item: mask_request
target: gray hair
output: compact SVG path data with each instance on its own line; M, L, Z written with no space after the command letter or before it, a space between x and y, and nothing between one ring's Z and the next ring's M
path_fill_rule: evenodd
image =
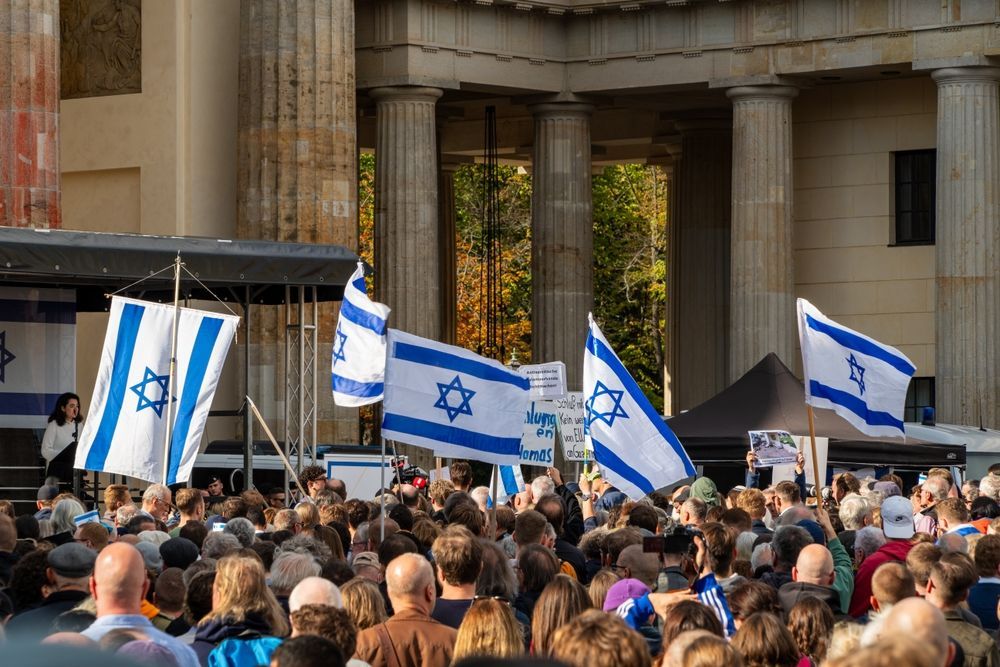
M229 520L226 524L223 533L232 535L236 537L244 548L249 548L254 543L256 535L256 531L251 521L242 517L237 517Z
M312 556L306 553L282 553L276 557L270 570L270 583L272 590L275 594L284 595L290 594L295 587L306 578L320 575L321 567Z
M293 531L295 524L301 522L298 513L292 509L282 509L276 513L273 521L274 527L276 532L282 530Z
M871 555L887 542L886 538L882 530L874 526L867 526L857 530L854 543L854 549L862 551L866 558Z
M157 499L165 502L169 502L172 495L170 490L166 485L155 483L147 487L142 496L142 502L144 504L154 499Z
M872 510L867 500L859 495L851 494L842 499L840 507L839 516L846 530L859 530L865 526L865 518L871 516Z
M74 517L82 514L86 511L83 505L75 499L67 498L58 502L58 503L52 511L50 518L50 523L52 530L52 534L56 534L69 531L75 531Z
M332 553L329 547L321 541L309 536L300 534L283 541L277 551L275 555L296 554L300 554L309 556L319 563L327 563L332 557Z
M736 545L737 555L737 559L741 560L750 561L753 553L758 535L750 531L744 531L737 536Z
M116 512L116 521L119 526L124 526L140 512L140 508L133 504L120 506Z
M531 482L531 490L532 498L536 501L545 495L555 493L555 484L553 480L546 475L540 475Z
M965 537L956 533L947 533L940 536L937 543L943 553L957 553L968 554L969 550L968 543Z
M341 592L335 584L321 577L307 577L299 582L292 591L288 600L290 612L295 612L304 605L315 604L343 609L343 602Z
M763 566L773 566L774 562L774 554L769 542L765 542L757 545L753 550L750 560L751 567L754 571Z
M948 481L940 477L929 477L921 486L922 491L930 493L935 502L943 500L948 496L949 486Z
M988 497L1000 502L1000 475L990 473L983 477L979 483L979 495Z
M242 548L242 546L238 539L233 535L222 532L210 532L205 538L203 543L201 556L204 558L210 558L218 560L229 554Z
M490 489L485 486L480 486L473 489L469 494L472 498L481 508L485 508L487 506L490 495Z

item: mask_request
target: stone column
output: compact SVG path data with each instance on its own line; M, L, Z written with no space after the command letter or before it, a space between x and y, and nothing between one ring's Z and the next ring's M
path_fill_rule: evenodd
M727 366L728 356L730 280L730 205L732 140L731 123L725 119L679 122L676 127L682 134L682 159L676 174L678 197L675 263L676 339L679 346L674 372L675 406L678 411L693 408L728 386Z
M20 227L55 228L60 227L59 108L60 75L59 58L59 0L35 0L31 2L5 0L0 3L0 225Z
M377 103L375 211L375 265L379 300L391 307L393 327L435 340L441 340L440 271L440 244L438 198L438 181L435 106L442 93L440 89L420 87L385 87L371 90L369 94Z
M568 388L573 391L582 389L583 350L587 334L587 314L593 307L593 234L591 182L590 105L570 103L536 105L530 108L535 120L533 168L532 219L532 266L533 300L532 322L533 362L563 361L566 366Z
M797 339L796 333L792 244L792 103L798 89L788 86L744 86L730 89L727 94L733 101L731 272L729 382L735 381L769 352L775 352L786 365L793 366Z
M666 249L664 254L666 258L666 298L664 344L664 414L672 416L680 413L677 403L678 396L676 382L677 358L677 290L676 257L678 229L678 173L680 169L681 152L679 144L668 148L671 155L671 165L667 171L668 185L668 213L666 229Z
M936 297L936 394L938 422L981 425L997 428L1000 415L1000 291L997 278L1000 271L1000 212L998 182L1000 175L1000 129L998 121L998 84L1000 68L969 67L936 70L932 75L938 86L936 207Z
M442 164L440 170L439 187L440 281L441 307L441 341L450 344L456 344L457 332L457 276L455 200L454 181L457 164Z
M245 0L241 3L238 134L238 235L243 238L342 245L354 250L358 249L356 122L354 71L354 4L337 0ZM280 419L284 412L284 310L274 307L258 307L252 321L251 388L267 417ZM335 304L322 304L319 314L318 386L327 388L316 402L318 413L317 442L358 443L357 410L335 408L329 398L329 360L338 310Z

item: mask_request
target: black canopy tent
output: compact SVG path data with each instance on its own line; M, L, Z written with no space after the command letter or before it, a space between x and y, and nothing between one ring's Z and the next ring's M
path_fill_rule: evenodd
M244 388L249 388L249 313L251 304L278 305L286 302L286 288L310 289L316 301L339 301L358 260L357 255L342 246L245 240L28 229L0 227L0 285L29 288L56 287L75 290L78 312L98 312L108 310L110 292L150 300L173 301L174 281L172 266L179 253L187 272L181 271L181 298L228 301L240 304L243 310ZM243 407L245 484L252 483L251 414Z
M770 353L732 385L695 408L669 419L668 425L678 437L696 464L743 463L749 448L748 430L782 430L797 435L807 435L809 430L803 385L774 353ZM814 410L816 436L829 438L828 464L862 467L890 465L905 469L925 469L936 466L943 467L966 464L965 446L931 443L917 439L874 438L863 434L830 410Z

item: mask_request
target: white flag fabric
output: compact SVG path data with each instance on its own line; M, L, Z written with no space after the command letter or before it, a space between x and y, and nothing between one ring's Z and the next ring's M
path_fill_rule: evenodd
M898 350L830 320L805 299L797 299L799 337L802 351L806 402L813 407L831 409L863 433L876 437L905 435L903 417L907 387L916 369L912 362Z
M499 363L458 347L450 346L389 328L386 367L384 407L382 433L384 438L431 449L439 456L471 459L499 465L517 465L520 461L520 445L529 401L529 380Z
M0 287L0 428L44 428L60 394L76 390L76 324L76 296L73 290Z
M584 360L583 386L586 399L584 429L587 442L601 466L605 477L635 501L658 489L695 474L695 469L682 445L650 403L615 353L591 316Z
M497 491L497 504L501 506L505 504L518 493L525 491L526 487L522 471L520 465L506 466L497 466L499 483ZM493 477L491 477L490 492L490 499L492 499L493 489Z
M359 261L357 268L345 288L335 335L331 361L333 398L338 406L355 407L371 404L382 400L384 387L386 336L386 323L390 310L387 306L373 301L367 296L363 264Z
M168 395L171 342L174 314L174 306L116 297L112 301L109 320L91 406L79 440L75 468L128 475L153 482L178 483L188 481L197 455L205 423L228 350L239 321L239 317L183 308L179 309L176 379ZM168 404L173 412L172 435L165 476L164 471L164 451Z

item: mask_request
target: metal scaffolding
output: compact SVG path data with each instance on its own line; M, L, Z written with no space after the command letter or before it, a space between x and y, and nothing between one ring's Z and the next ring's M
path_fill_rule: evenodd
M305 465L316 464L317 418L318 339L319 326L317 293L314 287L299 287L287 286L285 290L285 352L284 367L285 385L284 404L285 414L284 449L289 460L299 474ZM286 472L286 489L289 483Z

